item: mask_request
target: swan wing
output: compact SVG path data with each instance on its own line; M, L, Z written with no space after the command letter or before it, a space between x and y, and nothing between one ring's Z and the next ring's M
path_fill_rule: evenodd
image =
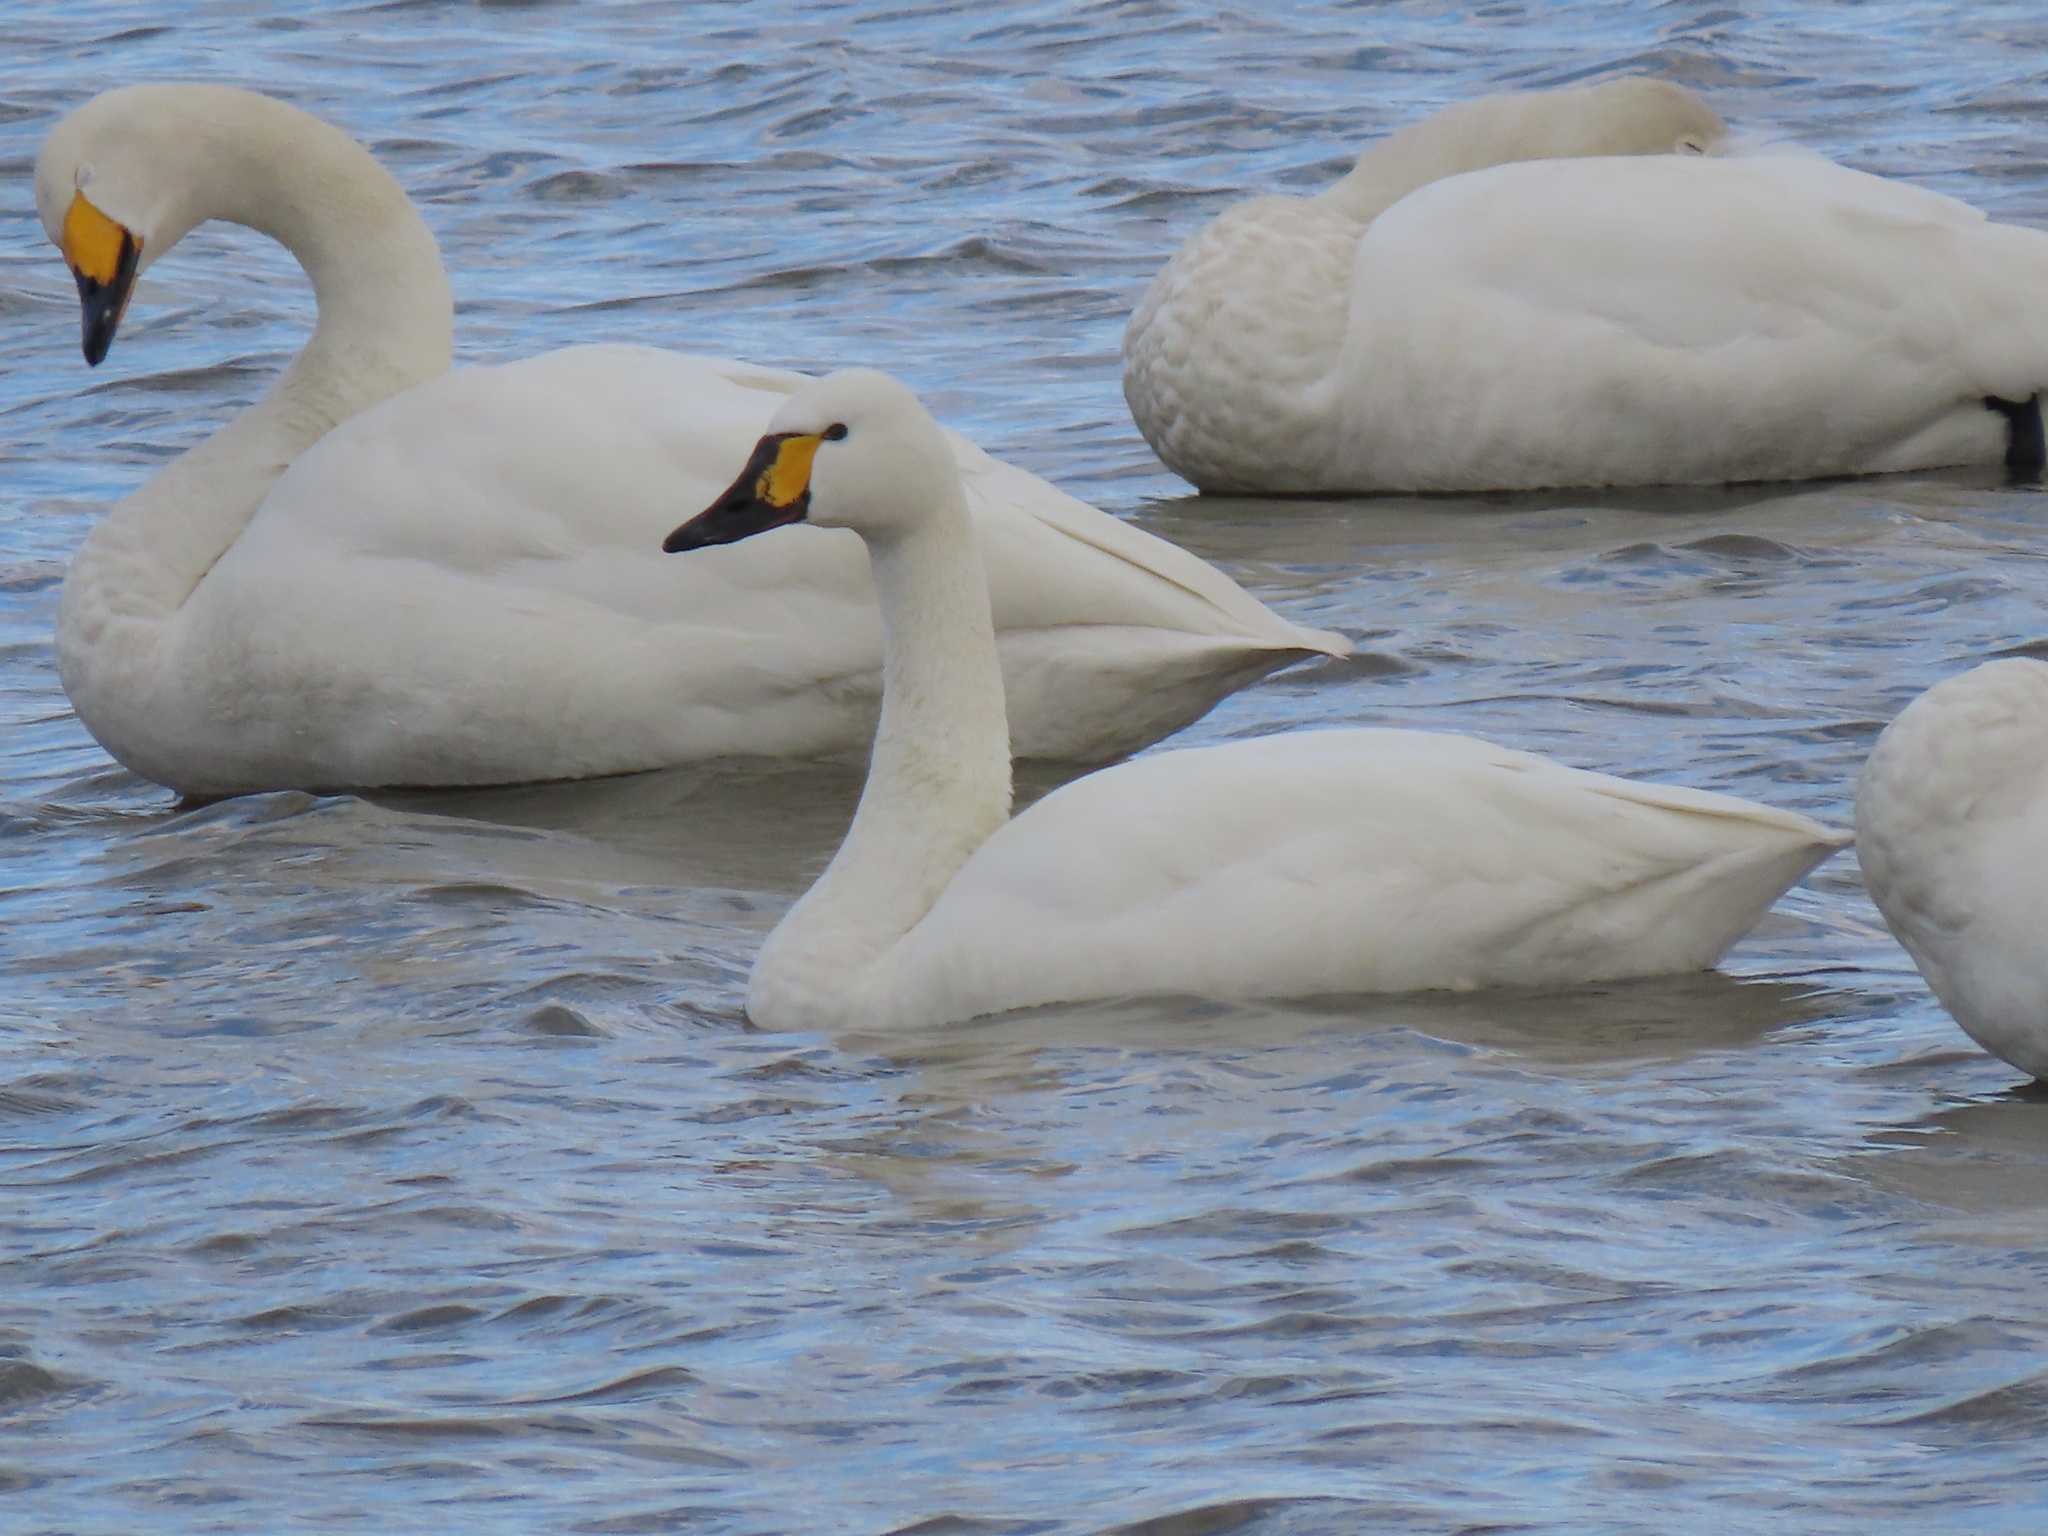
M674 615L674 575L694 563L640 558L677 524L726 487L781 401L807 380L803 374L635 346L577 346L508 364L460 369L345 423L288 470L251 525L252 551L273 535L294 552L314 543L341 556L418 560L450 573L488 573L494 581L577 591L655 621ZM1115 624L1159 627L1342 655L1346 642L1284 622L1219 571L1184 550L1112 518L950 432L981 539L1001 628ZM872 599L857 541L845 533L803 527L735 550L720 566L721 581L748 590L795 585Z
M1258 637L1270 644L1335 656L1349 655L1350 643L1341 636L1294 625L1280 619L1222 573L1189 552L1060 493L1024 471L991 458L966 440L955 438L970 504L975 516L999 626L1034 627L1091 622L1088 614L1103 612L1116 590L1145 594L1143 622L1207 635Z
M977 851L882 968L877 1009L950 1019L1040 1003L1137 993L1179 992L1244 996L1573 982L1705 967L1759 918L1772 899L1847 839L1808 818L1713 793L1614 779L1466 737L1391 729L1301 733L1152 756L1077 780L1025 811Z
M279 784L473 783L618 772L719 755L856 751L871 735L879 692L880 624L865 555L853 533L804 526L683 558L660 553L662 537L724 490L800 374L626 345L591 345L443 375L346 421L294 461L180 614L176 677L188 696L161 701L166 731L189 719L194 740L165 742L151 771L189 790L214 792ZM1197 559L1086 506L955 437L989 564L1019 754L1102 758L1131 750L1197 716L1232 688L1300 654L1346 649L1343 640L1287 624ZM217 779L190 771L188 757L218 768Z
M1341 477L1415 486L1511 486L1764 478L1915 467L1998 458L2006 439L2003 418L1983 406L1987 394L2023 402L2048 379L2048 317L2025 297L2048 286L2048 235L1988 221L1967 206L1802 154L1725 158L1654 157L1523 162L1451 177L1414 192L1379 217L1359 243L1352 275L1351 324L1328 412Z

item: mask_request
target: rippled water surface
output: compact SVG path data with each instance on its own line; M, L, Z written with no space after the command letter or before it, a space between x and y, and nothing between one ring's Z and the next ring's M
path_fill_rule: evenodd
M461 796L248 798L192 811L114 767L69 714L49 647L62 566L101 506L251 400L309 326L311 297L280 249L213 226L150 271L109 364L82 367L72 286L31 212L29 166L53 114L109 83L193 75L268 87L362 135L421 203L454 272L460 354L491 359L603 336L816 368L861 360L895 369L984 444L1207 556L1290 614L1355 636L1360 659L1271 679L1187 733L1202 741L1305 722L1407 722L1475 731L1597 767L1736 791L1841 820L1873 734L1915 692L1980 657L2042 648L2041 493L1966 476L1714 493L1336 504L1192 500L1146 451L1123 411L1114 354L1127 306L1178 238L1245 191L1320 185L1387 127L1475 91L1646 67L1697 85L1739 123L2048 224L2048 21L2037 5L1025 4L153 5L14 7L0 137L0 966L0 1527L10 1531L796 1532L2036 1532L2048 1516L2048 1110L1948 1024L1877 919L1846 856L1790 896L1718 975L1579 993L1349 1001L1250 1010L1180 1002L1052 1011L913 1038L758 1034L739 1015L758 940L832 849L858 787L846 769L711 770Z

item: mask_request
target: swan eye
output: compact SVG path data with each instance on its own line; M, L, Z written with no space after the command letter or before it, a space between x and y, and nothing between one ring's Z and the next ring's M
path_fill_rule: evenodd
M829 441L837 441L845 439L848 434L848 428L842 423L835 423L826 429L821 435L822 439Z
M1680 141L1678 145L1678 152L1682 154L1700 155L1705 153L1705 145L1698 140L1687 138Z

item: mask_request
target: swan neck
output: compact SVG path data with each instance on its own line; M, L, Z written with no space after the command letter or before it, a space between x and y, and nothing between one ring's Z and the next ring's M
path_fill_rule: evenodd
M199 88L191 96L190 127L174 167L165 167L186 189L168 232L173 240L191 226L214 218L240 224L271 237L289 250L312 282L319 311L314 337L299 357L300 391L320 384L335 392L336 421L401 388L447 370L452 350L452 298L435 240L403 190L364 148L339 129L269 98L239 91L215 94Z
M1009 817L1011 765L1002 683L988 593L964 503L899 538L869 546L884 630L883 703L869 770L856 815L830 873L878 912L887 912L891 941L915 925L971 853Z
M1401 129L1364 151L1348 174L1316 199L1325 206L1361 223L1370 223L1396 202L1427 185L1447 177L1545 153L1546 147L1527 122L1532 110L1520 98L1486 98L1455 106Z
M1011 767L1002 680L985 575L964 499L956 484L944 512L895 537L870 539L869 550L883 625L883 704L867 778L852 825L828 869L772 935L756 970L755 998L807 976L797 990L854 1014L887 1005L887 998L867 999L861 986L892 946L922 919L969 856L1009 819Z
M1423 186L1465 169L1478 168L1444 152L1444 146L1422 141L1412 128L1364 152L1348 174L1318 198L1326 207L1362 224L1369 224L1392 205Z
M313 282L319 311L314 335L266 395L205 441L168 465L103 518L74 563L68 584L71 656L98 643L100 628L124 620L156 623L177 612L244 528L275 480L301 453L336 425L383 399L447 371L452 351L452 301L435 241L402 190L363 148L339 130L270 98L214 86L143 88L161 163L153 166L165 200L149 223L144 253L158 255L199 222L220 219L250 227L285 244Z
M989 594L971 519L958 494L949 511L899 538L869 546L883 629L883 702L868 782L871 791L909 775L939 780L984 802L994 787L998 818L1007 816L1010 790L1010 751L1002 681Z

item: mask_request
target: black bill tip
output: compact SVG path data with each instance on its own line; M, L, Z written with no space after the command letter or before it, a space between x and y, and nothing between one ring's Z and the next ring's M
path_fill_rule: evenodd
M736 542L773 529L805 520L810 498L807 482L800 491L789 485L778 492L770 489L777 479L775 468L786 444L798 438L797 434L772 434L760 440L735 482L706 509L670 533L661 545L665 553L677 553ZM802 438L804 442L815 444L816 438Z
M73 268L81 305L83 355L89 366L98 366L110 349L133 290L140 247L124 230L114 275L105 282Z
M665 553L677 553L736 542L773 529L802 521L808 506L807 494L780 508L751 497L736 498L729 494L676 529L664 539L662 547Z

